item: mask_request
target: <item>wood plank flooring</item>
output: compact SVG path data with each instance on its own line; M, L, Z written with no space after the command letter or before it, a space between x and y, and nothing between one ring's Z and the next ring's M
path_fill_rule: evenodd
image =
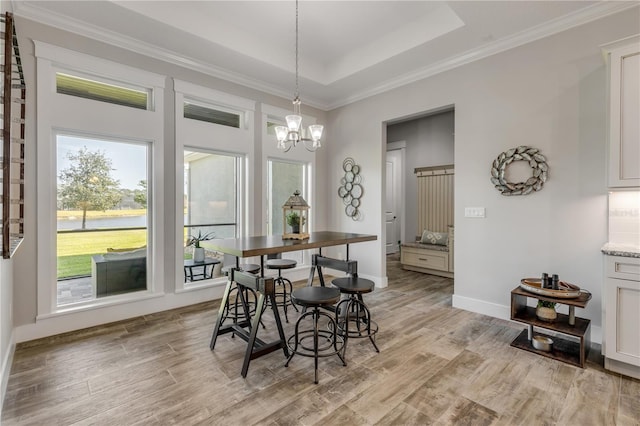
M389 287L364 296L380 329L376 340L382 352L376 353L367 338L349 341L346 367L335 357L320 359L319 385L313 384L313 359L295 356L287 369L281 350L252 361L246 380L239 376L246 342L228 335L221 336L213 353L208 346L217 311L217 302L206 303L21 344L16 350L1 419L3 425L311 425L427 425L640 425L640 382L604 371L599 351L592 350L585 370L508 346L525 326L451 308L453 285L450 279L401 270L397 257L388 258ZM265 314L265 328L258 333L265 341L277 334L271 315ZM296 314L290 309L290 323L285 325L286 334L291 335Z

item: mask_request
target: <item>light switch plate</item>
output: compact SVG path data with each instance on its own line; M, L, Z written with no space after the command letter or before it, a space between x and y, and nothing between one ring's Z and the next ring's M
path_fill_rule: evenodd
M465 217L476 218L485 218L485 208L483 207L468 207L466 208L465 209Z

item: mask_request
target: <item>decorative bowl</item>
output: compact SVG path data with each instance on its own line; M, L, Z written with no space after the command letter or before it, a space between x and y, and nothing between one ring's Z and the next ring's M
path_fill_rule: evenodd
M551 338L544 336L538 335L534 335L532 339L532 344L535 349L548 352L552 350L553 345L553 341Z
M537 278L523 278L521 281L520 287L527 291L537 294L557 298L567 298L567 299L580 297L581 291L579 286L562 281L559 282L559 289L557 290L546 288L542 288L541 283L541 279Z

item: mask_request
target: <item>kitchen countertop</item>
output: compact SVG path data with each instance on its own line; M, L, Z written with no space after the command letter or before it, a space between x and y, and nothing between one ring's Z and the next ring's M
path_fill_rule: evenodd
M615 243L606 243L601 249L602 253L613 256L629 257L636 258L640 258L640 247L634 247L634 246Z

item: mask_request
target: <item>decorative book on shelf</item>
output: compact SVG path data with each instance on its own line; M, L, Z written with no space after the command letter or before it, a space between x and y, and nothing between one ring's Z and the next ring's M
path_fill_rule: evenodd
M11 13L7 12L0 17L0 31L3 53L1 60L2 77L1 82L2 115L0 120L2 126L0 167L2 171L1 178L2 230L1 249L3 258L9 258L13 255L20 244L24 236L24 155L26 95L26 87L13 17Z

